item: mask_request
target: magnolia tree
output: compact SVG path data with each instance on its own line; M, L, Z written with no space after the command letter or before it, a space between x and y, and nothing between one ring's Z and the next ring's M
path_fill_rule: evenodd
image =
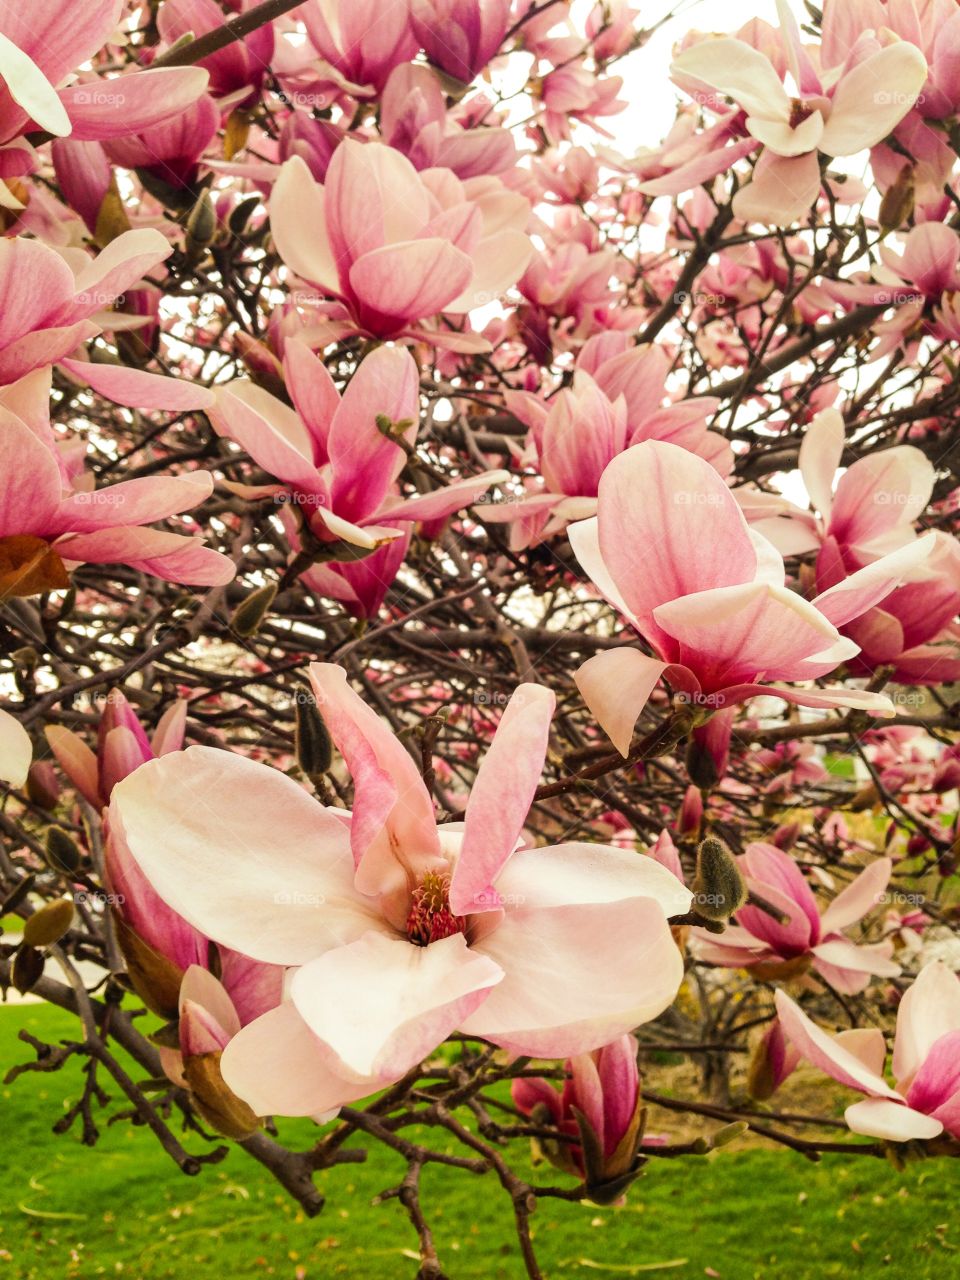
M75 1013L76 1035L52 1045L24 1033L18 1090L78 1059L66 1128L93 1146L104 1121L128 1114L190 1175L240 1146L313 1215L323 1206L314 1175L386 1145L407 1163L394 1195L415 1231L424 1280L443 1276L419 1177L434 1162L500 1184L528 1276L537 1278L536 1209L542 1198L611 1203L657 1159L699 1156L749 1130L795 1153L895 1160L960 1154L960 949L955 945L960 636L958 357L960 334L960 7L952 0L833 0L725 35L671 29L677 120L662 143L614 124L645 92L630 61L658 21L622 0L580 6L559 0L160 0L4 0L0 5L0 685L0 916L0 985ZM835 1081L844 1120L786 1102L797 1065ZM314 1141L287 1144L279 1117L312 1117ZM663 1076L666 1049L690 1063L681 1083Z

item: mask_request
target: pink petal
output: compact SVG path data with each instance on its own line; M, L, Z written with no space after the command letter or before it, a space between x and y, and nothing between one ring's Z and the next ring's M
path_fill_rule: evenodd
M826 521L829 517L832 504L833 481L841 461L845 439L845 427L842 415L835 408L828 408L817 414L806 429L799 451L799 468L812 505Z
M665 602L703 590L752 581L758 560L743 514L725 483L710 464L678 447L659 441L647 441L632 447L612 460L599 483L599 545L612 579L649 638L655 641L660 629L652 622L653 610ZM646 555L638 556L637 547L645 547Z
M903 997L898 1009L896 1037L892 1061L894 1076L901 1087L907 1087L936 1042L946 1033L960 1029L960 979L943 961L935 960L926 964Z
M407 421L413 424L403 433L407 444L413 444L419 419L419 375L415 361L407 349L384 346L370 353L361 363L346 389L329 428L328 451L333 468L332 501L336 511L351 520L374 514L380 507L406 462L404 450L381 432L377 424L378 417L385 417L392 423Z
M863 615L883 600L928 559L936 544L936 534L932 531L873 562L815 598L812 604L837 627Z
M203 540L149 528L135 527L115 529L99 529L92 533L67 535L58 540L55 547L65 561L77 563L121 563L164 580L190 585L207 586L223 585L233 580L237 567L230 558L203 545Z
M5 412L0 423L0 537L30 534L42 536L52 528L61 492L61 472L54 455L23 422Z
M353 262L349 274L350 286L360 304L371 316L406 322L429 318L441 311L463 292L473 276L472 260L447 240L427 238L391 244L367 252Z
M310 665L310 678L319 709L353 778L355 793L351 841L357 869L356 884L361 893L381 894L406 884L409 873L429 869L441 855L433 803L412 758L388 726L348 684L345 669L334 664L316 663Z
M575 673L576 684L586 704L615 747L624 757L628 754L636 722L653 691L669 664L647 656L635 648L621 647L600 652L582 664Z
M348 1081L336 1075L321 1057L319 1042L292 1004L285 1003L259 1017L242 1029L223 1050L220 1065L225 1084L259 1115L311 1116L319 1120L327 1119L344 1105L376 1091L378 1083L374 1081Z
M313 460L313 442L296 413L256 384L238 379L225 388L216 388L215 402L206 413L218 434L235 441L263 470L307 494L323 495L324 486Z
M920 451L912 446L899 446L859 459L844 474L838 483L828 531L842 543L853 547L866 546L900 526L910 527L922 513L930 499L935 478L934 467Z
M737 191L732 202L736 216L743 221L788 226L807 212L816 201L820 191L821 177L817 154L814 150L802 156L783 158L768 150L764 150L755 166L751 182Z
M823 913L821 920L824 933L839 931L859 921L882 900L892 872L892 862L890 858L882 857L873 862L855 877L832 901Z
M209 408L214 402L213 393L206 388L178 378L154 374L121 366L66 359L60 362L69 372L101 394L117 403L142 410L162 410L182 412Z
M80 82L59 92L59 96L68 113L72 126L71 138L76 141L99 141L134 134L179 115L198 100L206 90L209 78L207 71L198 67L158 68L126 73L120 76Z
M890 1088L878 1073L867 1069L858 1057L811 1021L784 991L778 990L775 995L776 1006L786 1035L808 1061L842 1084L872 1096L902 1102L900 1095Z
M844 1114L845 1121L852 1132L889 1141L927 1140L937 1136L944 1130L941 1121L925 1115L893 1100L882 1098L868 1098L847 1108Z
M550 726L556 700L553 692L537 684L525 683L516 688L500 720L494 737L481 763L471 790L464 816L463 840L450 888L450 908L456 915L496 908L500 901L492 884L516 848L539 780L548 746Z
M44 730L47 742L65 774L85 799L98 811L104 803L99 786L99 769L97 757L78 735L60 725L48 725Z
M337 260L332 252L327 234L325 192L315 181L302 157L295 156L285 162L274 185L269 205L271 233L282 260L296 275L330 293L335 293L339 290Z
M882 141L912 108L927 78L927 63L921 51L905 40L896 40L856 65L842 76L833 93L830 113L818 146L828 156L851 156Z

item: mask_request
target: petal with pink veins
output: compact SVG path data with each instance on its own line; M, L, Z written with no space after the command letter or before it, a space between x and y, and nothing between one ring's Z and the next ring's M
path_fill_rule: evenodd
M575 681L584 701L617 750L624 756L628 755L636 721L669 664L646 655L630 646L600 652L582 664L575 673Z
M493 739L479 767L466 805L462 845L450 885L450 908L457 915L496 908L500 900L492 884L516 848L539 781L549 741L550 726L556 700L553 692L537 684L525 683L517 687L503 713Z
M230 948L271 964L301 964L378 926L379 915L353 888L348 833L340 821L293 781L277 771L221 749L197 746L150 761L116 786L111 797L110 824L120 832L133 858L163 900L204 934Z

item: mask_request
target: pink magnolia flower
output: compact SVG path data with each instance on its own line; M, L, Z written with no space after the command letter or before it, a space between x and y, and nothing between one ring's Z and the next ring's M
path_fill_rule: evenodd
M896 308L892 317L876 322L874 332L882 339L871 352L874 360L889 352L922 327L923 333L942 340L960 338L960 238L953 228L940 221L931 221L911 228L904 237L902 252L898 254L889 245L881 245L879 251L881 261L867 278L862 274L852 279L824 283L823 288L833 298L847 305L875 305Z
M546 1078L518 1078L511 1083L511 1098L519 1110L536 1123L553 1125L561 1134L579 1141L539 1144L556 1167L582 1178L591 1188L613 1183L614 1194L623 1189L621 1181L635 1164L642 1137L643 1120L636 1038L627 1033L611 1043L593 1051L568 1059L564 1066L568 1077L560 1092Z
M212 97L204 94L173 119L165 120L139 131L131 130L104 143L103 150L112 164L131 170L139 170L157 180L163 187L188 194L192 203L202 156L217 134L220 123L220 111Z
M349 3L331 3L327 0L308 0L298 11L298 16L303 20L312 43L323 58L353 85L376 91L382 90L391 71L397 66L410 61L417 53L417 40L410 28L410 0L401 0L385 5L382 0L353 0Z
M747 905L735 913L736 922L720 936L696 929L697 954L703 961L732 968L751 968L756 975L771 979L803 973L811 965L833 988L847 995L865 990L872 976L897 976L901 967L891 960L893 945L889 939L877 944L854 944L842 931L857 923L882 900L893 867L889 858L879 858L857 875L832 901L822 914L809 884L790 855L773 845L755 842L737 860L750 890L781 911L785 918L781 922L758 907Z
M830 407L815 416L806 431L799 455L800 472L817 515L788 505L784 515L763 515L750 523L785 553L798 554L817 547L816 582L821 592L842 583L849 574L889 552L916 544L915 522L930 502L935 482L935 468L917 447L902 445L858 458L840 475L845 433L841 413ZM844 624L842 629L862 650L850 663L853 670L870 673L880 665L893 665L895 677L909 683L933 683L955 679L960 673L956 646L936 643L949 633L960 606L960 542L938 530L930 535L931 551L925 562L882 602Z
M328 168L324 187L317 185L304 162L297 156L284 163L270 198L271 228L279 253L290 270L329 297L339 300L354 329L381 338L413 336L441 345L476 344L476 339L419 327L439 313L460 315L497 297L520 278L533 249L524 229L529 213L528 202L491 177L471 179L462 184L450 170L431 169L419 174L407 158L389 146L348 139L338 147Z
M32 743L27 732L16 717L0 707L0 780L16 787L20 787L26 782L32 756Z
M498 174L514 167L516 160L516 146L510 131L496 125L462 125L448 113L445 97L436 73L428 67L411 63L396 68L391 74L380 101L380 133L391 147L407 156L420 172L436 167L449 169L463 180L485 174Z
M166 259L173 250L164 237L152 228L122 233L93 259L78 249L61 254L36 240L21 237L0 239L0 292L6 301L0 325L0 384L12 383L40 366L51 365L109 325L108 309L127 288L138 282L144 273Z
M466 84L474 80L498 52L511 22L511 0L410 0L411 23L412 31L431 62L456 79Z
M598 123L599 119L622 112L627 106L626 100L616 97L624 83L620 76L598 75L580 61L571 61L559 66L545 76L540 86L540 97L544 110L543 117L545 133L554 141L570 139L569 120L574 119L588 124L598 132L605 133Z
M282 773L220 750L196 747L148 763L114 788L110 811L111 839L122 843L166 904L219 943L264 962L294 966L287 1002L248 1025L226 1046L221 1065L226 1083L259 1114L322 1114L404 1075L455 1029L496 1042L513 1053L560 1057L589 1052L661 1012L675 996L683 970L666 918L689 908L690 894L657 863L613 848L583 844L516 850L547 747L554 696L541 686L522 685L511 699L475 780L462 822L437 828L432 800L411 757L382 720L349 688L343 668L317 663L310 669L317 704L354 780L353 817L326 809Z
M441 520L476 501L491 485L504 480L508 473L494 471L458 481L433 492L406 499L400 496L397 480L406 462L406 451L379 428L378 421L392 427L407 447L414 445L419 424L419 379L416 365L408 350L392 347L379 347L362 361L341 398L322 362L302 342L294 339L284 343L283 371L295 410L250 381L236 380L217 392L216 403L207 413L217 432L237 442L252 459L282 484L239 488L245 496L289 495L289 503L313 538L330 549L331 560L311 566L304 578L312 588L370 614L376 612L403 559L413 522ZM357 549L353 561L334 562L343 546ZM304 539L289 516L288 529L298 548Z
M150 740L147 736L135 712L119 689L112 689L108 695L98 728L97 751L92 751L78 734L61 725L48 725L45 730L47 742L67 776L89 803L99 810L107 805L114 785L146 761L183 747L187 705L182 699L173 702L160 719Z
M642 28L640 24L641 10L633 7L628 0L603 0L595 5L588 16L585 29L595 58L602 61L623 57L635 43L639 43L642 35Z
M732 203L737 218L786 225L805 213L816 200L822 184L818 152L830 157L851 156L882 141L911 110L927 77L927 63L919 49L903 40L882 47L872 32L862 32L840 65L817 71L801 40L794 18L784 3L778 3L784 51L797 96L789 94L769 57L745 41L728 37L706 37L682 50L670 68L675 82L697 100L709 102L716 95L732 99L745 115L744 129L762 150L750 182L736 193Z
M89 61L108 41L120 23L123 0L88 0L80 14L73 0L34 0L28 6L7 0L0 8L0 174L3 178L31 170L37 166L24 135L39 129L58 137L69 135L79 141L98 140L136 130L179 114L204 91L208 79L206 71L198 67L164 68L129 73L115 77L83 77L70 83L70 74ZM9 205L11 198L7 190L2 201ZM28 168L23 168L23 157L28 156Z
M857 653L857 646L836 628L881 601L931 551L930 539L919 541L873 563L810 602L785 587L783 560L772 544L749 527L732 493L711 464L670 443L648 440L625 451L609 464L599 484L598 516L571 526L567 532L576 556L597 587L654 649L654 658L631 646L608 650L586 661L576 673L577 687L619 751L627 754L636 719L659 680L665 677L682 700L711 712L766 693L812 707L854 706L891 716L895 708L884 696L852 688L795 689L779 681L814 681Z
M842 1084L868 1096L847 1108L844 1117L851 1131L889 1141L928 1140L945 1133L960 1139L960 979L939 959L926 965L903 997L898 1009L892 1064L895 1087L888 1086L883 1075L886 1052L883 1032L878 1028L848 1031L832 1036L817 1026L782 990L776 993L777 1008L785 1033L805 1059Z
M149 523L186 511L208 498L213 489L213 477L207 471L133 479L95 490L92 476L82 473L82 452L62 450L49 421L49 371L38 370L13 386L0 390L0 600L69 586L68 569L82 563L122 563L169 581L200 585L218 585L231 581L236 569L231 559L204 546L201 539L145 527Z
M255 102L274 53L274 35L272 23L267 22L240 40L233 41L198 63L210 76L209 92L216 98L230 96L233 105L249 106ZM163 42L170 47L188 34L196 38L224 25L225 17L223 9L213 0L163 0L157 14L157 28ZM226 6L241 13L253 7L258 0L234 0Z

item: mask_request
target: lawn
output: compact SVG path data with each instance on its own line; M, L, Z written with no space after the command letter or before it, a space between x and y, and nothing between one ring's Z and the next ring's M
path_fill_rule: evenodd
M377 1193L394 1184L402 1167L391 1153L374 1148L367 1164L343 1166L319 1177L329 1201L320 1217L308 1221L258 1166L238 1151L192 1180L181 1175L147 1133L122 1122L106 1129L96 1150L85 1149L74 1132L58 1137L50 1129L78 1088L79 1064L70 1064L60 1074L22 1077L0 1088L3 1182L0 1200L0 1280L45 1280L113 1276L150 1280L204 1280L223 1277L344 1278L351 1280L412 1280L416 1267L412 1235L396 1202L373 1205ZM939 1280L960 1273L960 1228L956 1216L960 1169L955 1162L931 1161L898 1173L885 1162L829 1157L816 1167L791 1153L727 1148L707 1158L653 1162L619 1209L548 1203L538 1210L536 1238L548 1277L655 1276L728 1280L818 1280L829 1276L888 1277L892 1280ZM440 1254L451 1280L522 1280L523 1274L494 1180L435 1168L425 1176L427 1210L432 1207ZM71 1017L41 1004L0 1008L0 1074L32 1054L16 1037L21 1026L50 1041L73 1034ZM310 1126L300 1125L297 1137L309 1142Z

